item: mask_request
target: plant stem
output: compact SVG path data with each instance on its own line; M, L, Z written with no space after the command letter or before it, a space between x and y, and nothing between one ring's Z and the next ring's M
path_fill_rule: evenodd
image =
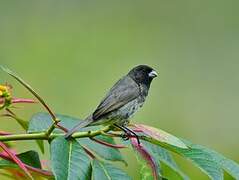
M54 122L51 127L47 130L46 135L49 136L50 136L50 135L53 131L55 127L60 121L53 112L41 96L37 93L36 92L33 88L20 77L10 70L6 68L2 67L1 67L4 71L14 78L21 84L30 92L34 95L45 108L49 113L52 118L53 122Z
M5 141L10 141L25 140L36 140L38 139L47 140L47 137L45 132L41 133L29 134L16 134L8 135L0 136L0 141L4 142Z
M47 132L39 132L41 133L25 134L19 134L5 135L1 135L0 137L0 141L4 142L9 141L28 140L51 140L58 137L66 135L63 133L52 133L48 136L49 135L45 133ZM72 135L72 138L87 138L85 137L91 138L100 135L108 136L113 137L111 136L118 137L122 137L122 133L120 132L116 132L106 133L109 132L111 130L111 126L106 126L101 129L93 131L83 132L77 132ZM139 139L152 143L152 144L159 145L163 147L171 150L174 151L174 147L173 149L172 146L167 144L168 143L161 142L153 138L146 136L142 135L138 135ZM136 138L132 136L128 138Z
M43 98L40 97L32 87L28 84L21 78L13 72L10 70L6 68L2 67L3 70L15 79L21 84L30 92L36 97L49 113L51 116L54 122L55 121L56 123L56 119L57 119L55 115L43 99Z
M64 136L66 134L62 133L53 133L49 136L44 132L40 132L42 133L24 134L20 134L4 135L0 136L0 141L4 142L7 141L27 140L50 140L60 136ZM101 132L109 132L107 131L111 130L110 126L107 126L102 129L93 131L83 132L77 132L72 135L73 138L78 138L93 137L101 134Z

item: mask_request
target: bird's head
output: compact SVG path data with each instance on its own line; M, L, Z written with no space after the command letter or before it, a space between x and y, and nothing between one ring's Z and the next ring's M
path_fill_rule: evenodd
M152 68L146 65L139 65L133 68L133 69L129 71L128 75L133 79L139 84L144 84L149 87L153 79L158 76L157 72Z

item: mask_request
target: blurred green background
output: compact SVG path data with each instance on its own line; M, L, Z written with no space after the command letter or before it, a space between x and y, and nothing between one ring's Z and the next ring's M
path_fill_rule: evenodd
M97 104L116 80L137 64L147 64L153 66L161 75L153 82L149 96L143 109L134 116L133 121L150 125L163 129L175 135L214 149L239 162L238 144L239 116L238 112L239 100L239 20L239 1L233 0L224 1L208 0L194 0L168 1L164 0L146 1L73 1L54 0L48 1L24 1L0 1L0 63L14 70L35 88L47 101L55 112L61 113L83 118L93 111ZM189 163L181 158L176 157L184 170L193 179L207 179L207 177ZM31 97L27 91L4 73L0 71L1 83L8 82L14 86L14 95L20 97ZM135 179L139 179L139 166L136 166L135 159L131 151L127 151L129 166L125 169ZM38 105L21 106L16 110L18 114L27 119L35 112L44 110ZM1 118L1 130L21 132L20 128L14 121ZM18 142L18 151L37 149L35 143L27 142Z

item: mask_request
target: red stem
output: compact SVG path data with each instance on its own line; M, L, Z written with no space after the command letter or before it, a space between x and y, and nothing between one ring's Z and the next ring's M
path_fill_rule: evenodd
M17 98L13 98L12 101L12 103L37 103L37 101L31 99Z
M14 103L37 103L37 101L31 99L19 98L13 98L11 102ZM5 98L0 98L0 104L3 104L5 100L3 99Z
M153 175L154 180L158 180L157 169L157 168L156 164L154 160L147 150L140 144L138 144L137 139L135 137L131 137L133 138L130 138L131 143L135 149L135 151L136 149L139 153L148 164L151 168Z
M82 146L86 153L93 159L95 159L95 155L89 150L85 147Z
M27 169L23 163L15 154L15 153L12 152L5 144L0 141L0 145L1 149L3 149L4 152L7 153L7 154L13 161L15 163L22 169L25 174L26 175L31 179L33 179L30 173Z
M133 129L134 132L144 132L140 129Z
M46 176L53 176L52 172L44 170L43 170L36 168L33 167L26 164L24 164L25 167L30 170L34 172L36 172ZM8 160L12 162L14 162L9 156L5 155L2 153L0 153L0 157L4 159Z
M11 133L3 131L0 131L0 135L11 135Z
M113 148L118 148L118 149L122 148L126 148L126 146L117 144L111 144L104 141L102 141L93 137L90 137L90 139L100 144Z
M58 124L56 124L57 127L62 130L66 133L68 132L68 129Z

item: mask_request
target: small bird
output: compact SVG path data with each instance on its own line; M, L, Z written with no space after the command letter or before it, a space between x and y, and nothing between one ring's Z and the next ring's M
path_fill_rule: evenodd
M94 112L83 121L78 124L65 135L65 138L68 138L76 131L81 128L89 126L102 125L113 125L118 128L119 128L128 134L132 134L138 138L136 134L133 131L126 127L129 123L130 117L141 107L142 107L148 94L149 89L152 81L157 75L156 71L152 68L146 65L138 65L129 71L129 73L121 78L120 80L116 82L100 103Z

